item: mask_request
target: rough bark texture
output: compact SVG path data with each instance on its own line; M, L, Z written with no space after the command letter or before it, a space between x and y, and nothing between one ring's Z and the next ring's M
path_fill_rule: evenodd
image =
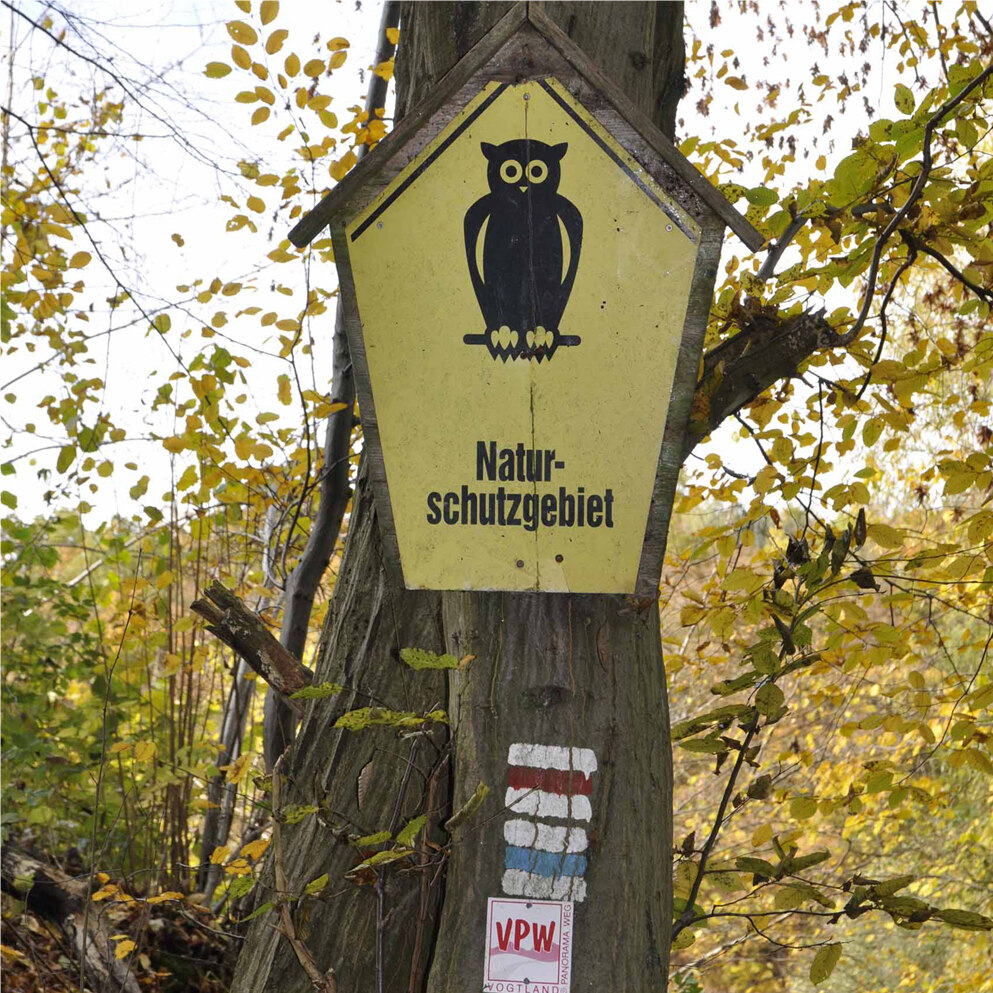
M413 593L395 587L384 573L373 506L364 473L359 477L344 558L318 654L315 682L342 682L346 692L308 707L293 749L283 802L317 805L319 812L281 830L282 858L290 887L296 891L326 871L331 882L319 898L303 898L294 906L295 933L305 939L321 971L333 966L341 992L412 993L422 990L458 992L481 988L486 897L499 895L503 864L507 749L514 742L587 747L597 752L587 901L577 905L573 988L664 989L667 966L670 905L671 763L657 605L640 606L623 597ZM682 3L556 3L544 10L670 135L682 86ZM507 4L476 3L405 3L397 68L399 118L506 12ZM239 957L234 993L305 991L310 984L271 911L253 921ZM445 875L443 855L421 842L416 858L397 864L364 887L344 876L363 857L345 838L387 828L395 832L419 812L428 814L427 839L451 847ZM382 727L352 733L332 727L342 712L373 704L414 712L445 705L453 718L451 742L442 731L405 737ZM449 685L437 673L408 671L397 656L403 646L477 656ZM480 807L450 838L439 826L466 801L481 780L493 790ZM271 870L263 880L260 901L271 897ZM455 776L446 758L451 744Z

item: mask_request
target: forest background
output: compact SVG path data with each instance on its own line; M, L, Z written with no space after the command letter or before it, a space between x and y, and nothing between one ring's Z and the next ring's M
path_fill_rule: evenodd
M993 433L991 32L977 3L688 4L686 91L676 128L681 150L782 250L751 255L729 239L708 332L708 350L730 341L745 322L821 309L838 334L861 331L845 349L820 352L740 411L686 462L660 595L677 770L674 869L678 910L700 904L705 920L676 928L671 986L677 990L897 990L965 993L993 989L991 807ZM393 60L377 61L379 8L333 4L319 22L299 4L245 1L133 11L2 2L7 31L3 150L3 837L85 881L90 919L108 922L117 960L148 988L223 988L239 928L264 897L254 886L272 838L258 680L190 611L191 601L218 577L279 631L282 593L318 512L323 422L335 412L330 375L336 284L329 240L297 253L285 238L289 227L390 130L390 107L363 109L370 78L390 79ZM13 988L55 988L79 966L45 923L5 895L3 969ZM747 705L769 721L748 782L734 783L728 736ZM355 841L357 867L379 852L404 853L418 836L381 838L377 823ZM311 653L335 583L336 551L311 616ZM331 881L316 875L302 895L319 900ZM362 444L357 423L349 449L353 474ZM843 913L860 889L863 912ZM719 826L702 868L700 846Z

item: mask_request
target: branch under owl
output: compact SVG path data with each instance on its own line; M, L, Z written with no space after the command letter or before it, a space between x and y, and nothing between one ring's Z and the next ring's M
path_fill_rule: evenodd
M704 356L703 370L695 391L691 416L685 439L684 459L693 448L723 422L777 381L795 376L801 362L817 351L841 345L842 339L827 322L822 311L801 314L794 317L782 318L769 311L762 310L739 318L740 332Z

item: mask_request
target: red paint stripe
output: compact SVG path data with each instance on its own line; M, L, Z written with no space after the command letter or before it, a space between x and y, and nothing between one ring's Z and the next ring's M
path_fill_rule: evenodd
M591 777L579 771L516 766L509 766L507 783L509 787L519 789L538 789L549 793L591 795L592 791Z

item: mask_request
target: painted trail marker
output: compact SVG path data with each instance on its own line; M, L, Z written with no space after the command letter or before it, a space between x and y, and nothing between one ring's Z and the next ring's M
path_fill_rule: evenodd
M502 885L503 892L516 896L581 902L585 900L588 838L585 826L592 818L593 773L598 769L595 753L587 748L514 743L509 748L505 807L512 816L504 824L505 852Z
M533 901L491 897L488 902L487 931L483 989L487 993L569 993L572 953L573 905L568 901Z
M762 239L708 182L538 15L508 34L492 31L440 84L426 105L410 115L290 235L304 245L330 220L365 436L388 562L410 588L646 594L656 591L669 504L661 479L675 476L682 453L666 447L666 426L681 429L690 411L684 386L694 383L724 223L756 248Z

